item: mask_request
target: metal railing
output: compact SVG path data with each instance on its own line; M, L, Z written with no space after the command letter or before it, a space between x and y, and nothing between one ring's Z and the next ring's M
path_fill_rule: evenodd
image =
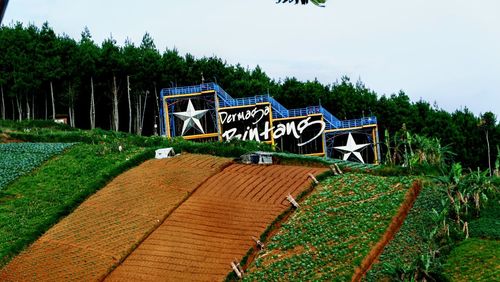
M216 84L212 82L210 83L206 83L198 85L191 86L175 87L169 88L165 88L161 90L164 96L169 96L173 95L186 94L196 93L206 91L214 90L218 90L225 93L227 96L228 94L223 91L221 87Z
M327 110L321 106L312 106L304 108L292 109L288 110L280 103L268 94L234 99L217 84L212 82L193 86L166 88L161 90L162 97L167 96L197 93L213 90L217 93L219 100L219 107L228 107L252 105L258 103L268 102L271 104L273 113L273 118L284 118L300 116L306 116L312 114L322 114L326 124L326 129L336 129L360 127L377 123L376 117L366 117L358 119L340 120L333 115Z
M366 117L358 119L344 120L340 121L339 128L346 128L361 127L363 126L377 124L377 118L374 116L370 117Z
M266 95L269 103L271 104L273 112L273 118L284 118L289 117L289 111L283 105L273 98L268 94Z

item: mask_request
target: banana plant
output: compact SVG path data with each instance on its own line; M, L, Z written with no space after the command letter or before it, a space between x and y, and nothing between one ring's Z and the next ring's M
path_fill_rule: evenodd
M460 164L453 164L449 173L447 176L440 179L442 183L446 185L446 195L448 210L448 217L456 222L461 228L468 238L469 228L467 220L471 209L475 214L471 215L476 217L479 213L481 208L488 200L488 195L497 194L499 189L493 183L491 179L488 175L489 171L488 170L482 171L478 168L476 172L471 170L465 175Z
M321 7L325 7L326 0L311 0L311 4L312 3L317 6Z

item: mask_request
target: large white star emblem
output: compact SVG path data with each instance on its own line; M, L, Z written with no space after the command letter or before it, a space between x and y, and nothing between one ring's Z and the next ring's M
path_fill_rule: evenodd
M181 135L183 136L187 130L194 127L202 133L204 134L204 131L202 126L199 120L203 117L208 110L195 110L193 105L190 99L189 99L187 108L185 112L178 112L173 114L184 121Z
M364 163L364 161L361 155L358 151L367 146L371 144L356 144L353 138L351 133L349 133L347 144L344 146L333 147L336 149L343 152L344 153L343 158L343 160L348 160L352 153L360 162Z

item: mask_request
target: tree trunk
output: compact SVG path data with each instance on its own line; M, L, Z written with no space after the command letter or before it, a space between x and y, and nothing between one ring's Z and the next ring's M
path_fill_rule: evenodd
M489 136L489 132L490 131L486 130L486 139L487 143L488 159L489 175L491 178L492 174L491 160L490 153L490 149Z
M72 121L73 119L71 105L71 86L72 85L68 84L68 112L69 122L68 120L69 124L67 125L72 126Z
M13 98L9 99L11 100L12 112L12 120L15 120L15 111L14 100Z
M118 90L116 82L116 76L113 76L113 113L114 127L115 131L118 131L119 127L119 123L118 100Z
M71 86L71 83L69 83L68 88L68 102L69 120L69 124L71 127L75 127L75 120L74 105L74 101L73 90Z
M45 120L47 120L48 116L48 106L47 101L48 103L47 99L47 95L45 92L45 113L44 111L45 115Z
M76 120L75 111L74 102L72 102L71 107L73 119L72 120L72 127L76 127Z
M26 101L26 109L27 119L30 120L31 116L30 117L31 112L29 102L28 96L26 93L25 97Z
M72 113L71 108L72 107L68 106L68 113L69 123L70 127L72 123Z
M156 102L156 111L154 115L154 134L155 136L159 135L158 129L158 125L159 107L159 100L156 85L156 83L154 83L155 100Z
M140 134L138 135L142 135L143 125L144 121L145 111L149 92L147 89L146 94L144 101L144 104L142 112L141 120L140 125L140 132L139 130Z
M35 96L33 93L32 97L32 101L31 99L32 105L31 107L32 111L32 118L34 121L35 117Z
M16 95L16 101L18 113L19 121L22 121L22 107L21 102L17 94Z
M55 110L55 104L54 97L53 84L51 80L50 85L51 94L52 110L52 120L55 120L55 115L56 117Z
M132 109L131 104L130 89L130 85L129 76L127 76L127 94L128 98L129 116L129 133L132 133Z
M69 125L72 127L74 127L74 112L71 101L68 106L69 118L70 116L69 121Z
M137 135L140 135L139 128L140 128L140 124L141 108L141 97L139 93L136 98L136 109L135 126L135 131Z
M95 129L95 107L94 94L94 90L93 77L91 77L91 96L90 113L90 119L91 129Z
M4 85L0 86L1 95L2 105L2 120L5 120L6 112L4 96L3 86Z

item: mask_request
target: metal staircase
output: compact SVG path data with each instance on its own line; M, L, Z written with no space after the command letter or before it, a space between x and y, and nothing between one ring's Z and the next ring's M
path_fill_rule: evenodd
M161 90L161 96L164 97L186 94L201 93L209 91L215 91L219 101L219 108L227 107L244 106L267 102L271 104L274 119L301 116L306 116L312 114L322 114L326 125L326 130L343 129L355 128L377 124L377 120L375 116L369 117L365 117L358 119L340 120L333 115L327 110L321 106L312 106L304 108L292 109L288 109L268 94L242 98L233 98L227 93L217 84L212 82L193 86L168 88Z

